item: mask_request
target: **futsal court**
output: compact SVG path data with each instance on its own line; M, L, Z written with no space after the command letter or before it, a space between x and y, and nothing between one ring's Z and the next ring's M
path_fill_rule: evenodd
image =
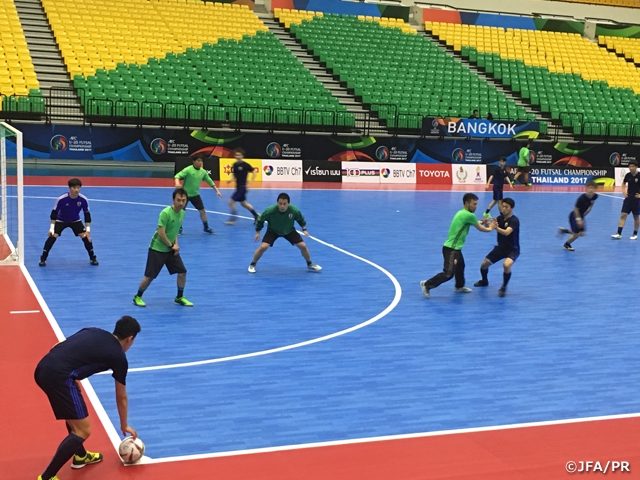
M54 421L45 397L32 381L33 367L57 340L88 325L110 330L122 314L137 317L143 329L128 353L129 423L147 444L144 465L123 468L112 446L121 440L112 377L97 374L83 385L91 405L94 433L85 446L105 452L105 463L76 472L64 467L60 479L108 478L343 479L551 479L568 477L564 464L570 461L630 461L632 479L640 469L640 362L637 281L639 243L629 240L633 227L629 218L620 241L613 241L623 199L620 192L603 192L586 219L588 234L574 243L575 252L564 251L555 231L562 226L582 189L504 189L516 202L514 212L521 222L521 249L505 299L496 294L502 282L502 264L491 266L488 286L467 294L453 293L453 280L431 291L431 300L424 299L418 283L442 270L442 248L452 216L461 208L463 191L336 190L290 187L252 189L248 201L259 211L275 203L278 193L286 190L305 216L312 239L305 239L321 273L309 272L297 248L280 238L258 263L255 276L246 272L255 249L253 221L246 218L226 227L228 188L220 200L211 189L201 191L215 236L204 234L197 211L188 208L179 244L188 273L185 296L196 305L192 309L174 305L176 278L163 271L145 293L146 309L130 303L144 272L147 250L162 208L171 204L171 179L165 187L82 187L92 209L92 236L100 267L91 266L81 242L67 229L54 246L45 268L37 267L55 198L67 190L65 186L30 186L25 188L26 276L16 267L0 268L1 282L22 293L3 297L2 360L5 389L0 403L11 442L3 441L7 454L0 463L8 478L36 478L62 438L65 427ZM468 287L480 279L479 264L496 243L496 234L471 229L464 250ZM479 191L478 218L491 200L491 192ZM48 180L65 185L66 178Z

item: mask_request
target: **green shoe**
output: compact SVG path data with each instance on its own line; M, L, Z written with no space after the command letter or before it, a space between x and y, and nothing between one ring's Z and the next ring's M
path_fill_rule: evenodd
M71 468L75 469L79 469L91 464L97 463L103 460L103 456L99 453L87 452L84 457L79 457L78 455L74 455L71 466Z
M174 303L179 305L184 306L190 307L194 306L194 304L186 299L183 295L182 297L177 297L174 299Z
M143 301L142 297L135 295L132 301L136 306L141 307L146 307L146 303Z
M489 219L487 218L491 218L491 214L487 212L484 212L483 215L483 217Z

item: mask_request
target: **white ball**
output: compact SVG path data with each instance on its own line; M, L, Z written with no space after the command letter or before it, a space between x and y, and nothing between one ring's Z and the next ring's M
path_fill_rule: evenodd
M137 462L141 459L144 454L145 448L144 444L140 438L135 439L129 436L122 441L119 446L119 454L121 458L125 464L132 464Z

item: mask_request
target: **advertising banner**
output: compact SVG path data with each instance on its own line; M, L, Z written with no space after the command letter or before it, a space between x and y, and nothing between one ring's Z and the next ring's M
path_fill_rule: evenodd
M445 164L416 164L417 170L417 183L420 184L445 185L452 185L452 178L451 165Z
M585 185L589 180L594 180L600 185L609 186L613 186L615 182L613 168L589 169L558 167L543 167L545 168L532 167L530 170L529 180L532 184L549 185L568 185L566 186Z
M623 185L623 181L627 173L629 173L629 169L624 167L616 167L615 170L615 186L619 186L618 187Z
M235 162L235 158L219 158L219 171L220 181L224 182L229 181L233 179L232 172L232 167ZM248 163L254 168L255 176L255 181L260 182L263 180L262 171L262 160L258 159L243 159ZM249 179L252 177L248 177Z
M455 185L479 185L486 184L487 177L486 174L486 165L451 165L452 173L452 183Z
M341 168L342 164L339 162L317 161L308 161L306 160L302 162L303 166L303 182L342 182L342 172Z
M206 157L203 162L203 167L214 181L220 180L220 170L219 166L220 162L218 158L212 157ZM191 157L177 157L174 168L174 175L183 169L193 164Z
M518 122L498 121L482 119L446 118L425 118L423 121L423 135L438 136L472 137L481 138L497 138L510 139L518 137L529 137L528 133L537 133L532 137L537 137L540 130L539 122Z
M341 162L342 180L343 183L380 183L380 168L378 163L374 162Z
M302 160L262 160L262 182L273 181L298 182L303 182L302 167Z
M398 163L376 163L376 166L379 166L380 170L380 183L385 184L385 183L404 184L416 184L416 164Z

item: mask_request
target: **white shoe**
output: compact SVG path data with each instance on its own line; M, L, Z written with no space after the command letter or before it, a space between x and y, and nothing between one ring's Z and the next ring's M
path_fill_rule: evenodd
M464 286L460 288L456 288L453 290L457 293L468 293L472 292L472 289L468 287Z
M313 271L318 272L322 270L322 267L316 264L312 264L314 263L308 265L308 269Z
M632 235L630 238L630 240L637 240L638 238L638 236L636 235Z
M424 280L420 282L421 289L423 294L426 299L430 299L430 292L428 288L426 286L426 281Z
M611 235L612 240L613 239L616 239L617 240L622 238L623 237L619 234L615 234Z
M224 224L227 225L231 226L235 225L235 221L231 220L227 220L229 221L225 221Z
M256 270L255 265L250 265L248 268L248 272L251 273L256 273Z

